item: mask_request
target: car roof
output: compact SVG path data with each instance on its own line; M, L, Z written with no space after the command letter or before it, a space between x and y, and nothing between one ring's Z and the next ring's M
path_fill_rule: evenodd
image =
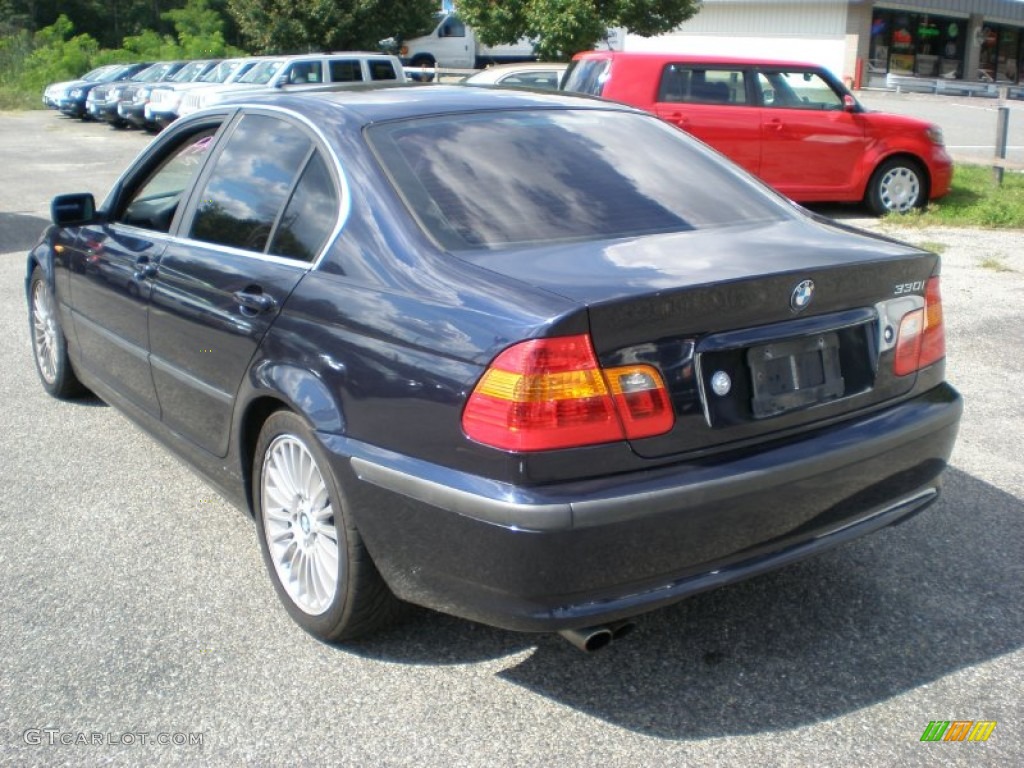
M565 68L569 65L565 62L531 61L532 62L509 63L489 66L474 74L480 74L492 72L501 73L513 71L547 70L561 68Z
M522 109L599 109L624 112L642 112L629 106L577 94L509 89L470 88L459 85L404 83L384 83L377 85L361 85L288 92L240 92L224 102L222 106L273 106L303 114L335 111L345 114L348 119L362 125L391 120L459 113Z
M808 62L754 58L662 52L584 51L575 55L573 60L594 59L628 60L632 59L690 64L704 64L720 66L771 67L804 68L821 69L819 65Z

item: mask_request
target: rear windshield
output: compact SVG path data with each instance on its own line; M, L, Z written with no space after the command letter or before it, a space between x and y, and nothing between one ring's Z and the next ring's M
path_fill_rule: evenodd
M785 206L742 173L674 128L651 116L617 111L568 109L509 111L441 116L378 124L366 130L371 144L416 220L442 247L453 251L581 240L595 240L700 229L784 217Z
M606 82L608 78L611 60L603 58L577 60L571 63L565 75L562 90L596 96L601 96Z

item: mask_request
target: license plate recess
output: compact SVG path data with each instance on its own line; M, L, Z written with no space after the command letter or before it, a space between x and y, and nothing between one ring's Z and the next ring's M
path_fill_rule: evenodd
M839 338L835 332L814 334L794 339L750 347L745 354L751 377L751 407L753 418L766 418L843 397L845 386L840 363Z

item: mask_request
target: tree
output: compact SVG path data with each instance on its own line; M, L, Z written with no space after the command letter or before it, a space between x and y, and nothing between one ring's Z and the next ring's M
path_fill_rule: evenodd
M632 33L648 36L669 32L696 14L701 7L701 0L503 0L499 3L494 0L458 0L459 16L474 28L479 39L489 45L513 43L524 37L536 40L535 51L544 59L568 59L577 52L594 48L595 44L604 38L608 28L621 27Z
M227 45L224 35L225 20L217 10L209 6L208 0L189 0L184 8L171 10L160 15L165 21L173 22L177 35L181 57L189 59L198 58L224 57L226 55L242 55L242 52Z
M72 79L79 76L92 66L92 61L99 50L98 42L88 34L74 35L74 25L68 17L62 14L52 25L42 28L34 35L33 50L25 60L22 75L22 85L27 89L39 94L47 83Z
M438 4L435 0L409 0L399 3L389 0L305 0L299 3L292 0L227 0L228 11L235 20L243 37L254 51L260 53L288 53L333 50L377 50L379 41L384 38L414 35L427 25Z

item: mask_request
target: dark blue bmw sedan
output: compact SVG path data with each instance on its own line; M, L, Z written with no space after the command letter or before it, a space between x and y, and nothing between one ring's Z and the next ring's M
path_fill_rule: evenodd
M599 648L640 614L704 590L762 573L905 519L935 501L961 416L961 399L944 380L945 342L937 255L812 217L712 151L654 116L609 103L559 95L447 86L415 86L329 93L276 94L193 114L162 134L124 173L100 207L86 193L55 198L52 225L28 256L27 287L33 350L43 387L59 398L90 390L128 415L253 515L269 575L292 618L314 636L335 642L365 634L389 619L403 600L493 625L523 631L561 631L583 648Z

